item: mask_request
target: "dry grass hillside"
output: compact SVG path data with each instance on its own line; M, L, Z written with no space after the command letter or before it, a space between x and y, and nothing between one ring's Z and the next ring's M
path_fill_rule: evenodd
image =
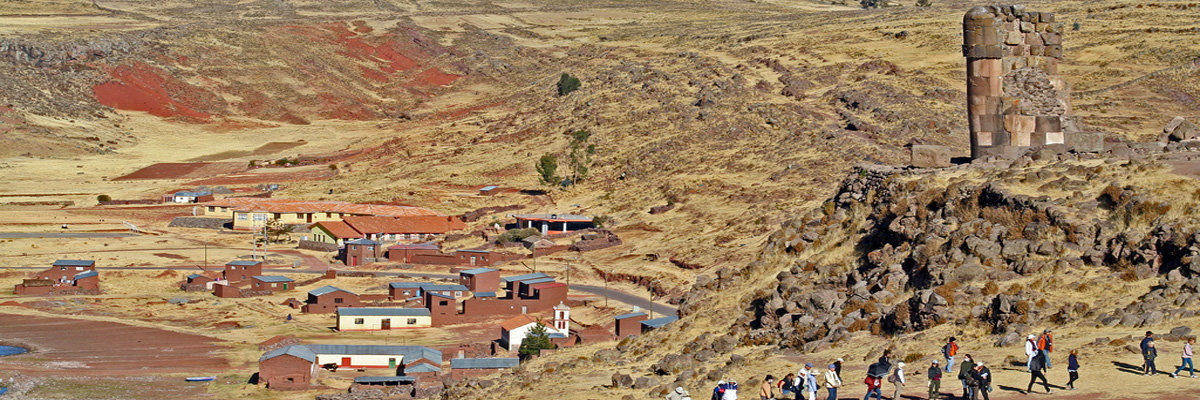
M279 197L411 203L453 213L516 203L533 212L568 211L608 217L627 245L586 254L574 266L577 279L598 281L601 271L611 270L695 311L672 329L623 344L621 354L591 361L596 346L566 351L525 370L521 380L471 394L496 398L553 394L563 398L613 397L634 391L579 391L607 383L614 371L639 371L692 343L708 348L736 322L746 322L734 341L760 347L714 348L713 353L753 354L749 361L733 361L740 371L758 371L787 361L766 357L778 332L751 333L760 319L738 321L754 300L769 300L779 272L819 265L847 267L866 255L854 246L836 246L854 235L852 225L821 252L777 253L782 228L825 203L854 164L903 164L909 143L945 144L967 155L960 18L977 1L935 1L931 8L906 6L869 10L809 1L457 1L177 1L155 2L97 0L93 2L0 2L0 75L18 78L0 80L0 151L16 189L60 185L95 194L153 195L189 181L107 181L152 163L202 159L244 165L250 160L318 154L358 154L337 159L337 174L284 188ZM1029 8L1054 12L1068 25L1062 74L1075 90L1074 111L1083 125L1132 139L1152 139L1174 115L1200 118L1200 74L1187 64L1200 56L1197 3L1145 1L1028 1ZM596 150L588 177L567 189L540 186L533 164L544 153L558 154L563 175L570 131L588 130ZM463 195L484 184L548 191L546 195L481 197ZM1035 175L1004 187L1018 194L1057 193L1058 184ZM1174 182L1166 170L1111 166L1104 174L1132 171L1128 181ZM1137 296L1145 293L1146 280L1113 281L1098 269L1084 273ZM564 71L581 79L581 89L558 97L554 85ZM976 182L996 177L995 172L961 172L930 176L932 186L964 173ZM303 141L309 144L257 153L251 151L270 141ZM1105 186L1072 169L1069 180L1086 182L1089 199ZM861 349L873 339L860 333L838 349ZM532 378L547 367L568 372L561 378ZM689 292L692 287L718 287L720 295ZM662 214L648 214L651 206L674 205ZM884 332L886 314L877 321L862 318ZM966 322L958 329L989 334ZM685 382L699 385L707 371Z

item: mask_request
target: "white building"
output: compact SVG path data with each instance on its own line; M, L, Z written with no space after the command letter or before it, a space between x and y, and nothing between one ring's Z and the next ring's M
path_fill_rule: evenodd
M427 308L358 308L338 307L337 312L337 330L342 331L367 331L418 328L423 328L432 326L431 314Z
M548 335L552 338L565 338L569 336L570 314L570 307L560 302L560 304L554 307L554 318L548 324L528 314L523 314L505 321L501 323L501 333L500 344L510 351L517 351L525 338L536 324L544 326Z

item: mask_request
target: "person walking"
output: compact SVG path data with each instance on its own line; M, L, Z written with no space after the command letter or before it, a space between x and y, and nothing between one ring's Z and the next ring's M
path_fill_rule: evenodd
M955 357L959 349L955 337L950 337L942 349L942 354L946 361L945 368L945 373L951 373L954 363Z
M725 384L725 388L722 394L722 400L738 400L738 383L732 380Z
M1182 360L1180 366L1178 366L1174 373L1171 374L1172 378L1177 378L1180 371L1182 371L1185 366L1187 367L1191 378L1196 378L1197 376L1194 372L1194 368L1192 359L1193 353L1193 345L1196 339L1194 338L1189 338L1184 345L1183 352L1181 356Z
M830 364L828 369L824 375L824 385L828 392L828 396L827 400L837 400L837 393L842 384L841 378L837 372L837 364Z
M722 400L724 397L725 387L727 383L723 380L719 380L716 387L714 387L712 397L711 395L711 400Z
M1045 329L1041 336L1038 338L1037 345L1040 356L1044 358L1044 366L1046 370L1049 370L1052 366L1050 354L1053 350L1053 338L1051 329Z
M1027 357L1027 370L1031 370L1033 361L1038 353L1037 346L1035 340L1036 336L1031 334L1027 336L1025 344L1025 353Z
M1047 393L1051 393L1051 391L1046 378L1043 372L1044 368L1042 356L1032 358L1029 373L1030 371L1030 380L1029 382L1025 394L1031 393L1032 388L1036 380L1040 379Z
M1072 349L1069 355L1068 360L1068 366L1069 380L1066 386L1067 386L1069 390L1075 390L1074 382L1078 379L1078 372L1079 366L1077 357L1078 355L1078 349Z
M971 373L973 386L972 395L971 399L974 399L981 394L984 400L989 400L989 394L991 390L990 386L992 379L989 368L985 366L981 360L974 367Z
M1146 353L1150 343L1153 343L1153 331L1147 331L1144 337L1140 343L1140 350L1143 355L1143 365L1142 367L1145 375L1147 367L1144 356Z
M881 385L882 387L882 378L874 376L869 375L865 378L864 383L867 387L867 391L865 396L864 396L863 400L868 400L873 394L877 400L882 400Z
M795 387L796 375L793 373L788 373L784 378L778 382L780 388L781 398L790 399L795 399L799 390Z
M843 365L844 361L842 358L838 358L834 363L836 367L836 374L838 375L839 381L841 380L842 372Z
M760 395L759 393L760 400L775 400L775 378L771 375L767 375L760 389Z
M674 391L666 396L666 400L691 400L690 395L686 392L684 388L680 387L676 387Z
M1149 376L1156 375L1158 371L1157 372L1155 361L1158 355L1155 342L1153 340L1147 344L1147 347L1143 355L1145 362L1145 375Z
M970 354L966 354L960 367L957 377L962 384L963 390L963 394L962 398L967 399L973 397L973 394L975 385L971 384L972 379L972 375L974 372L975 364L973 358Z
M939 360L934 359L931 364L930 368L927 370L928 386L928 400L935 400L940 398L940 386L943 373L942 369L939 366Z
M897 367L889 377L888 381L894 384L894 391L892 399L895 400L899 400L906 383L906 379L904 373L904 367L907 365L903 362L898 362Z
M817 392L819 388L817 373L810 363L806 364L807 370L807 374L805 377L805 386L804 384L805 399L810 400L816 400Z

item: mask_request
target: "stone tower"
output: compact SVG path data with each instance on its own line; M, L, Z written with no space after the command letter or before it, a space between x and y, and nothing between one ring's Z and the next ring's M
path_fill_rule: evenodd
M1027 11L1022 5L974 7L965 14L963 23L964 35L963 53L967 60L967 91L971 154L972 158L988 157L1015 158L1028 149L1046 146L1063 150L1071 133L1069 91L1065 81L1058 74L1058 64L1063 54L1062 41L1063 25L1055 22L1053 13Z

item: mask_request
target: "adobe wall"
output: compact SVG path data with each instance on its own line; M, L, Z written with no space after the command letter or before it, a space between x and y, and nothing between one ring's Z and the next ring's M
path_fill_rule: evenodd
M313 363L305 360L287 355L283 355L260 362L259 381L271 389L283 390L307 388L311 383L313 367ZM289 377L292 381L288 382Z
M1058 145L1062 151L1074 129L1070 121L1069 86L1058 74L1058 64L1063 56L1063 24L1055 21L1053 13L1028 11L1021 5L974 7L965 14L963 22L964 37L963 54L967 59L967 92L971 155L973 159L985 157L1016 158L1028 149Z

